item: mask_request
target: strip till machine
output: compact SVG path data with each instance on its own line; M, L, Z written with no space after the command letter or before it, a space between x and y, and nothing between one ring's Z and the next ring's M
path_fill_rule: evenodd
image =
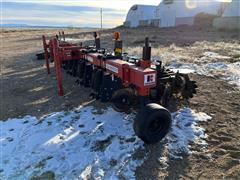
M102 102L112 102L114 110L121 112L130 112L133 108L138 111L135 119L133 123L133 127L135 132L138 137L148 144L156 143L165 137L171 127L171 114L167 108L171 99L175 98L188 100L193 97L196 92L197 87L196 82L191 80L187 74L176 73L164 67L161 61L151 61L151 47L149 43L149 38L145 38L145 44L143 48L142 58L129 58L126 53L122 53L122 43L119 32L114 32L114 50L110 53L105 49L101 48L99 35L95 32L93 35L95 42L93 46L84 46L83 43L71 43L66 41L64 32L60 32L55 37L49 38L42 36L44 53L37 55L39 59L43 58L45 59L48 75L50 72L49 62L54 63L57 80L58 92L60 96L64 96L62 77L62 70L65 70L67 73L76 78L76 83L84 87L92 89L91 96Z

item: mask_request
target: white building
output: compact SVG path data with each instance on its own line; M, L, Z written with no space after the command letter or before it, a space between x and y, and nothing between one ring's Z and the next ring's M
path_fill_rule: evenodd
M163 0L159 5L157 8L157 16L160 21L160 27L170 27L182 25L193 25L194 23L195 16L201 13L214 15L218 15L219 11L220 8L222 3L220 2L203 0L205 1L199 0Z
M240 17L240 1L238 0L232 0L232 2L226 6L226 8L223 14L223 17Z
M227 29L240 29L240 0L232 0L232 2L226 6L226 7L221 17L217 18L213 21L213 26L220 29L220 28Z
M126 19L125 26L132 27L136 27L142 25L152 25L160 27L172 27L182 25L193 25L196 15L201 13L213 15L220 15L221 13L222 2L211 0L162 0L162 2L157 6L134 5L129 11ZM235 0L238 1L240 0Z
M145 26L149 25L151 21L151 19L154 19L154 14L156 7L157 6L141 5L135 5L131 7L127 15L126 20L124 23L124 26L128 27L132 27Z

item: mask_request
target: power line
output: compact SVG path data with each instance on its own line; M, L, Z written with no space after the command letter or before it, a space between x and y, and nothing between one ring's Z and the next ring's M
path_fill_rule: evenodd
M100 9L101 19L101 30L102 28L102 8Z

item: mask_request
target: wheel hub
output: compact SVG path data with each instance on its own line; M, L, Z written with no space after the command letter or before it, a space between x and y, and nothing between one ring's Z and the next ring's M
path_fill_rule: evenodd
M161 121L159 119L155 119L150 125L149 127L149 131L152 133L157 133L161 131L162 130Z

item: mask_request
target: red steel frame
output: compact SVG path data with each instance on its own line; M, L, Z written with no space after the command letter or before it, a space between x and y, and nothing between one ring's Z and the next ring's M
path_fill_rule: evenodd
M56 72L58 88L58 92L60 96L64 96L62 79L61 66L62 61L71 60L80 60L84 59L95 66L103 69L117 77L121 78L124 86L127 87L130 85L134 85L136 90L140 96L145 96L149 95L150 89L156 86L156 78L157 74L155 70L149 68L151 64L149 60L141 60L138 65L131 63L118 59L110 59L105 61L100 57L104 54L96 53L84 53L83 50L85 49L84 47L57 40L57 38L54 38L49 41L49 44L46 43L46 39L43 35L43 42L47 69L48 75L50 72L48 54L48 50L49 48L50 56L54 62Z
M49 46L46 42L46 37L43 35L42 37L44 50L45 62L47 69L47 73L50 74L50 70L49 61L48 56L49 58L49 53L48 52Z
M80 51L83 47L76 44L73 44L62 41L58 41L57 38L50 39L48 44L47 44L45 35L42 37L44 50L46 67L47 67L47 73L50 74L49 55L50 53L50 58L54 63L56 74L57 81L58 87L58 94L61 96L65 95L64 94L62 81L61 64L64 59L64 61L69 60L78 60L84 58L83 54L81 53L80 52Z
M49 56L51 60L54 61L53 52L53 40L57 38L53 38L49 40L49 42L48 44L46 38L43 34L42 38L44 51L45 61L45 62L47 69L47 73L50 74L50 69L49 60ZM61 35L64 37L64 41L58 41L58 46L63 47L68 47L72 48L74 47L78 48L79 46L80 45L76 44L65 42L65 38L64 31L62 31L62 34L59 32L59 35Z

